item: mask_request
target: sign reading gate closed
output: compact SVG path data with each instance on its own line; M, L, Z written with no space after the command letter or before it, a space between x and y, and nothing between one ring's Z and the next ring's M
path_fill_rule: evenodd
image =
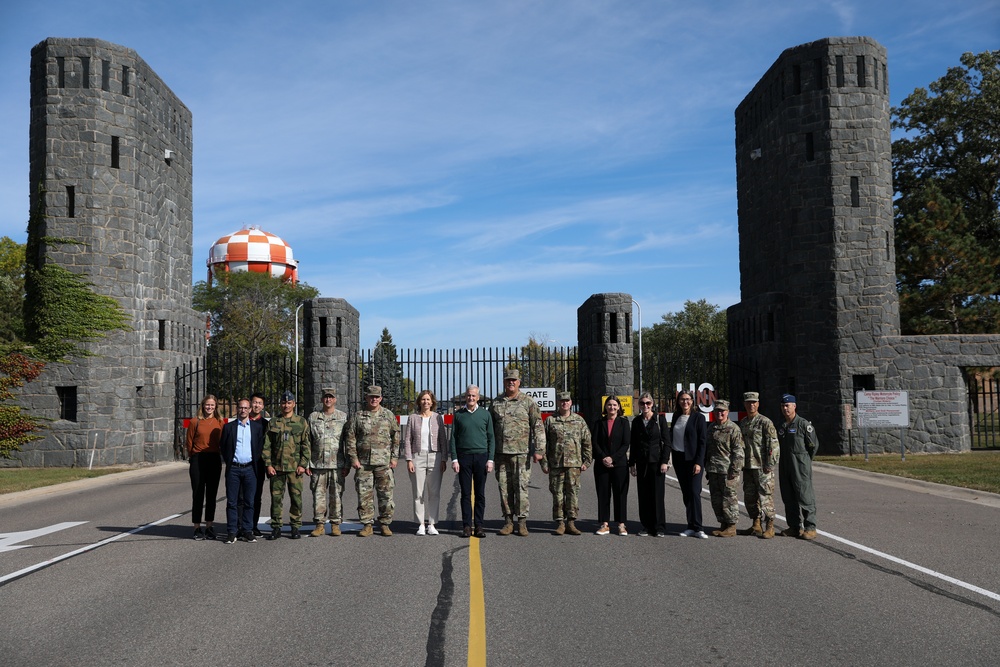
M556 408L556 392L555 388L530 388L520 387L520 393L530 396L536 403L542 412L555 412Z

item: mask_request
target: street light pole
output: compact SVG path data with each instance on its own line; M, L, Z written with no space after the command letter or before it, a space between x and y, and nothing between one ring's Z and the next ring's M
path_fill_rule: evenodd
M633 299L632 298L632 303L638 311L638 331L639 353L639 392L646 390L643 384L643 369L642 346L642 329L641 308L638 302Z
M305 300L296 307L294 318L295 320L295 374L298 378L299 368L299 312L305 304ZM297 383L296 381L294 391L297 404L298 381Z

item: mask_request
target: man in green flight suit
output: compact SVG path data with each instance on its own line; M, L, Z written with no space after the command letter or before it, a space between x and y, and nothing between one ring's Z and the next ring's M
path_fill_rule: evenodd
M290 500L289 519L291 530L290 539L300 539L302 504L302 477L310 463L310 438L308 421L295 414L296 403L294 394L286 390L281 397L280 407L282 415L269 421L266 445L264 449L264 462L267 475L270 479L271 497L271 534L267 539L274 540L280 538L282 522L282 508L285 488L288 488Z
M797 414L797 404L795 395L784 394L781 399L781 411L785 421L778 427L781 456L779 460L779 485L788 526L780 535L812 540L816 539L816 512L814 492L812 481L812 460L818 448L818 440L812 424Z

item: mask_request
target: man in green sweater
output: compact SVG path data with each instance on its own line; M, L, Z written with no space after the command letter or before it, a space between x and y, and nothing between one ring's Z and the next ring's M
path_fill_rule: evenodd
M485 485L488 474L493 471L495 446L493 423L489 411L478 407L480 392L477 386L469 385L466 392L466 406L455 413L450 441L450 453L453 469L459 476L463 525L463 537L485 538L486 534L482 527L485 508ZM475 507L473 524L472 495L473 489Z

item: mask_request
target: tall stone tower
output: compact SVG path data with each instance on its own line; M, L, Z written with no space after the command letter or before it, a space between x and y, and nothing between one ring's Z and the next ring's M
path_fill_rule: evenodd
M352 409L361 396L359 373L350 371L357 369L360 341L359 312L345 300L337 298L317 298L305 302L303 315L304 329L304 397L300 398L299 405L302 414L307 414L312 410L321 408L322 389L328 386L335 388L338 393L338 408L346 411Z
M73 240L74 244L42 244L40 253L28 262L59 264L91 281L96 291L114 297L128 313L133 331L117 332L87 347L96 356L48 366L41 378L26 388L22 402L32 413L53 420L44 440L29 445L19 457L25 465L77 465L89 463L92 451L95 465L172 460L173 368L204 353L203 323L191 307L192 263L192 118L189 110L133 50L96 39L48 39L35 46L31 51L30 186L32 209L44 204L45 222L29 234Z
M589 421L596 419L602 412L601 396L632 396L634 387L632 332L632 296L626 293L602 293L592 295L578 309L579 396L575 397L580 407L581 414Z
M797 396L800 411L817 425L825 452L847 451L847 433L842 407L851 403L856 389L875 389L879 339L899 334L899 313L894 270L890 117L885 49L869 37L824 39L785 50L736 109L736 140L740 249L741 302L728 310L730 358L737 363L757 362L761 372L761 410L777 418L780 395L789 391Z

